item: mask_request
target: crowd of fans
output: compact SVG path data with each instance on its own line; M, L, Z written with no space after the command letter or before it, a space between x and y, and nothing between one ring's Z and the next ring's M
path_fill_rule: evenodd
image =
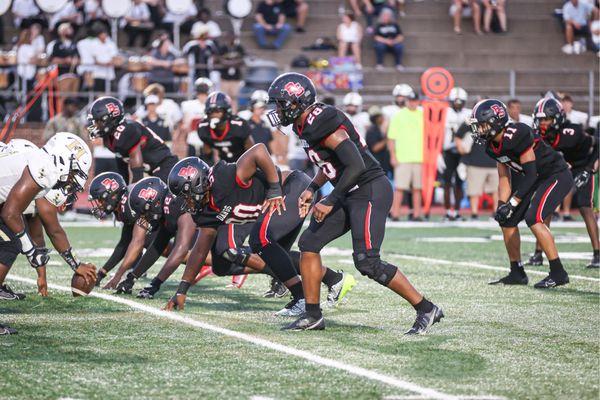
M600 3L596 0L567 0L564 4L561 11L566 43L561 50L566 54L579 54L583 52L587 49L600 55Z

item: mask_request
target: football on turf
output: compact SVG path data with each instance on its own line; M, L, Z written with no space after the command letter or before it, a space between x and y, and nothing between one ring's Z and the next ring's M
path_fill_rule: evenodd
M84 296L88 294L94 289L95 282L93 281L87 284L83 276L74 273L72 277L71 283L72 293L73 297Z

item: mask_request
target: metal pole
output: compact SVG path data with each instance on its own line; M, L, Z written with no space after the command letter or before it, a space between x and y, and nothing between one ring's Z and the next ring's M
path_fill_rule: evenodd
M111 28L112 32L111 33L112 39L115 44L118 44L118 36L117 38L118 32L118 23L116 18L112 18L114 19L111 19Z
M177 21L175 24L174 22L173 29L174 45L179 51L180 47L180 25Z
M509 91L511 99L516 97L516 74L515 70L511 69L509 72L509 86L510 84Z
M589 117L593 116L594 114L594 106L595 98L594 100L595 95L594 86L594 72L595 71L592 70L588 71L588 79L589 83L588 90L588 113Z

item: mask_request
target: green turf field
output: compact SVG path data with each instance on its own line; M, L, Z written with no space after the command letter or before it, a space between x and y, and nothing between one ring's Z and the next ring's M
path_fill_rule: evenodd
M502 241L487 239L500 233L499 229L449 228L389 228L384 247L385 259L398 264L418 288L445 310L446 318L427 335L411 339L401 335L414 322L414 310L387 290L355 273L347 238L335 242L325 258L327 265L353 272L359 282L346 303L336 310L326 310L327 331L292 333L279 331L287 321L272 316L288 299L263 299L258 295L267 288L267 277L251 276L241 290L224 289L230 278L207 278L190 291L185 317L311 353L345 364L384 374L408 385L399 387L312 362L236 338L105 299L91 297L74 299L67 293L51 289L51 298L43 299L35 295L35 286L10 279L8 284L29 294L23 302L0 302L0 321L11 323L20 334L0 339L0 399L124 399L128 398L211 399L426 399L430 398L599 399L600 275L583 267L587 260L564 259L572 278L569 286L549 291L534 290L531 285L544 275L530 273L530 287L488 287L487 282L503 273L487 268L507 265ZM106 257L97 257L117 242L118 228L68 228L69 237L85 259L100 265ZM572 255L590 251L582 228L554 229L561 242L558 250ZM165 285L158 298L150 301L132 300L160 309L177 286L182 269ZM64 263L49 266L49 283L69 286L70 272ZM34 279L35 274L21 256L11 274ZM534 245L527 242L523 246L524 256ZM148 280L140 280L135 289L140 289ZM54 253L53 264L63 261ZM529 269L542 272L544 268Z

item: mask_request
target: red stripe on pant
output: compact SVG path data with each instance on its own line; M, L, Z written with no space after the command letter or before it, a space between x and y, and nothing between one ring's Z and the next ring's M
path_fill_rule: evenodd
M539 223L543 223L542 213L545 205L547 198L552 190L554 189L558 182L558 180L557 180L549 187L548 187L541 199L540 204L536 213L536 222Z
M366 250L371 250L372 248L371 238L370 227L370 222L372 205L369 201L365 216L364 226L364 230L365 244Z
M590 207L594 208L594 198L595 182L595 178L592 174L591 178L592 180L590 198Z
M268 212L263 221L260 229L259 236L261 243L262 247L266 247L270 242L268 239L267 234L268 226L270 222L271 217L273 213L272 212Z
M234 224L229 224L228 227L228 245L230 249L233 249L237 247L234 238Z

